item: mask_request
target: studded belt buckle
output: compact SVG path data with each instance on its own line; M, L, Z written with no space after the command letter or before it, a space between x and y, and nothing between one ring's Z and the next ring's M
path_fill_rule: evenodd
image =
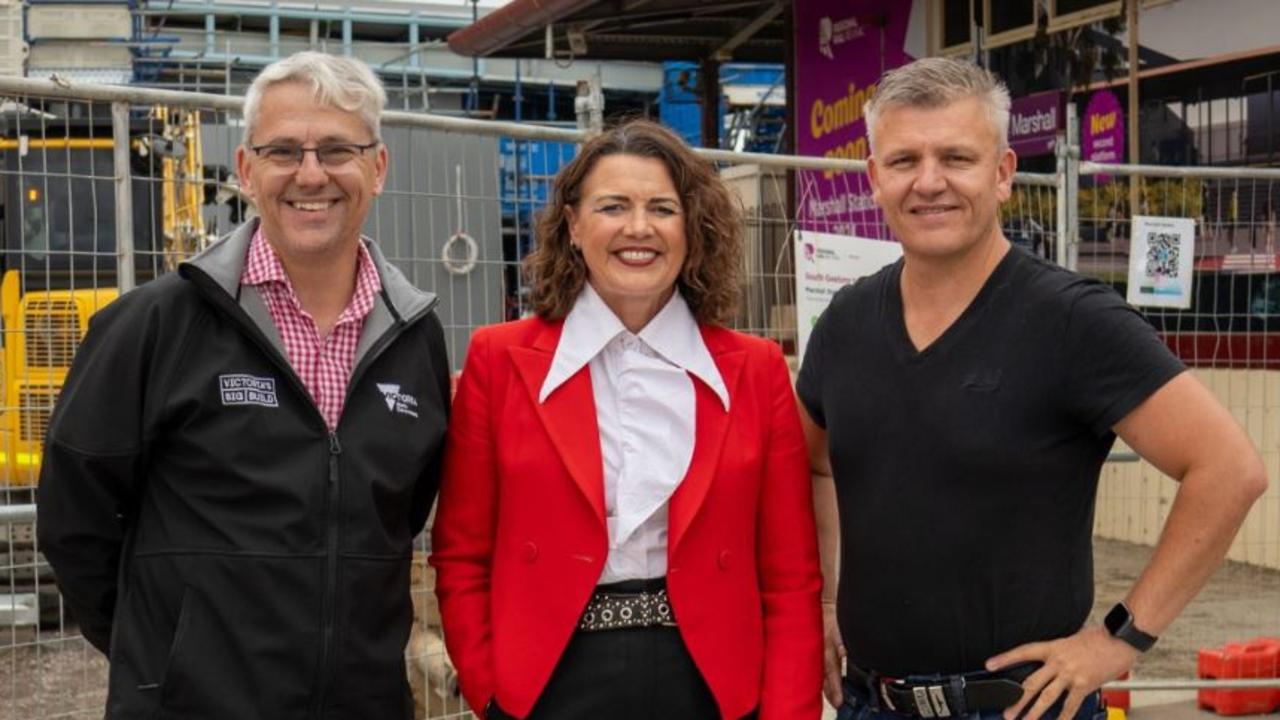
M666 590L662 589L654 592L624 593L610 593L598 592L593 595L579 621L577 629L588 632L640 627L664 626L675 627L676 622Z

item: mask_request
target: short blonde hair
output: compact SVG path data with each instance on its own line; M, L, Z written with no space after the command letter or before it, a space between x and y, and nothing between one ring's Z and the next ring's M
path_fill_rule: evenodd
M881 112L888 107L907 107L933 109L972 97L983 103L997 137L997 149L1003 151L1007 146L1007 136L1010 118L1011 99L1006 86L987 70L968 61L951 58L932 57L918 60L885 73L865 110L867 136L874 153L874 141L873 132Z
M380 140L380 117L387 102L386 92L381 82L365 63L352 58L335 56L313 51L303 51L268 65L255 78L246 92L243 110L244 125L243 144L250 144L263 95L273 85L291 82L309 84L313 89L317 101L322 104L358 114L375 141Z

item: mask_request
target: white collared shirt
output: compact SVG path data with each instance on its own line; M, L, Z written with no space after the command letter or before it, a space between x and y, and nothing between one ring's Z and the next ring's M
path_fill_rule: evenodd
M656 316L636 335L630 332L588 283L566 318L551 368L538 395L541 403L585 365L589 367L601 444L609 552L599 583L662 577L667 571L668 502L690 467L694 447L696 407L693 375L715 392L728 411L729 394L690 310L678 291Z

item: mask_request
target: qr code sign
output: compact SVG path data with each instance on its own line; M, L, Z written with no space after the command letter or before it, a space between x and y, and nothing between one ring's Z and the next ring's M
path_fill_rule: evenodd
M1148 247L1146 257L1145 276L1149 278L1163 277L1168 278L1177 277L1179 273L1180 261L1180 236L1176 233L1154 232L1147 232L1147 243Z

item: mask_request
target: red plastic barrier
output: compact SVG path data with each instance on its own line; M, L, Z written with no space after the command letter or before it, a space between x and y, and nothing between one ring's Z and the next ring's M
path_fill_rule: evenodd
M1129 690L1103 690L1102 695L1108 708L1115 708L1122 709L1127 711L1130 707L1131 699ZM1131 676L1127 671L1116 679L1119 680L1127 680Z
M1259 638L1245 643L1228 643L1220 649L1200 649L1198 659L1198 676L1203 679L1235 679L1280 678L1280 638ZM1200 707L1227 716L1270 713L1280 708L1280 688L1241 690L1199 690L1198 703Z

